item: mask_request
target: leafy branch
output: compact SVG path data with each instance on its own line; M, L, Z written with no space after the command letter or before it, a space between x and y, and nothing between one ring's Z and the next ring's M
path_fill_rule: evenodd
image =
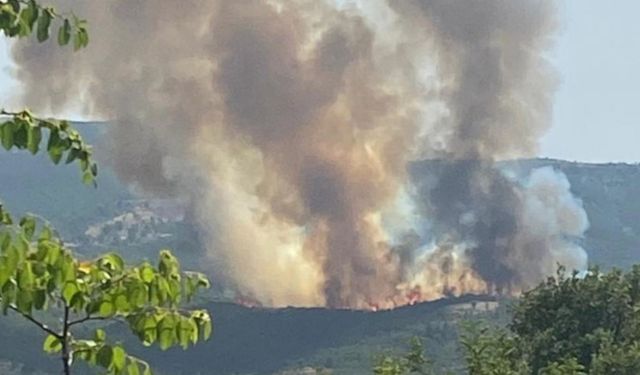
M0 123L0 144L8 151L15 147L21 150L25 149L34 154L39 152L43 138L43 131L48 132L48 140L46 144L48 155L54 164L59 164L64 157L66 163L79 162L85 184L94 184L98 173L97 164L92 160L92 148L85 143L78 131L71 127L67 120L41 119L34 116L30 111L12 112L1 109L0 116L9 117Z
M207 340L212 332L211 318L207 311L180 308L182 303L191 299L199 290L210 287L209 282L203 274L182 271L177 258L167 250L160 251L157 266L145 261L136 266L128 266L117 253L109 253L92 260L79 260L47 226L40 228L33 217L22 217L18 224L6 223L0 224L0 301L3 313L15 312L48 333L42 348L48 353L61 355L65 374L69 374L75 360L83 360L92 365L103 367L111 374L151 374L147 363L128 355L120 345L108 345L104 330L96 329L93 340L76 338L72 329L89 322L123 321L145 346L158 345L163 351L175 345L186 349L202 340ZM51 308L61 309L63 317L58 328L49 327L34 317L34 312L46 311Z
M58 23L57 41L59 45L65 46L73 39L74 50L78 50L87 46L89 41L89 37L87 29L87 22L79 18L73 13L59 13L54 8L41 6L34 0L2 0L0 3L0 29L8 37L26 37L35 32L38 41L43 42L49 39L53 21Z
M204 310L186 310L178 308L183 301L189 301L200 289L209 287L209 282L203 274L183 272L177 259L167 250L161 251L157 267L145 262L138 266L128 266L118 254L110 253L93 260L83 261L74 255L48 225L39 228L34 217L25 215L17 224L0 203L0 306L2 313L15 312L47 333L43 346L44 352L60 355L65 375L69 375L75 359L106 369L108 374L151 375L150 367L146 362L127 354L122 346L107 344L105 330L95 329L93 339L77 339L71 331L76 327L92 321L124 321L133 333L147 346L157 344L163 350L178 344L185 349L211 336L212 325L209 313ZM64 120L38 118L27 110L16 112L0 110L0 143L8 152L14 148L37 154L47 135L46 150L54 164L59 164L62 159L67 163L78 162L83 173L83 183L95 185L98 168L92 157L91 147L85 143L79 133ZM54 8L41 6L34 0L0 0L0 30L8 37L26 37L34 33L39 43L49 39L53 21L59 23L57 43L63 47L72 41L76 51L87 46L89 39L85 22L72 14L57 13ZM62 317L59 329L49 327L34 317L34 312L46 311L51 308L61 309Z

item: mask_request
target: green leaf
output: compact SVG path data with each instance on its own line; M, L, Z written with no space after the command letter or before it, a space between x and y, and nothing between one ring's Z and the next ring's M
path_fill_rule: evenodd
M38 152L40 143L42 138L42 133L40 127L29 126L27 134L27 148L32 154L36 154Z
M203 336L204 340L208 340L211 336L212 332L212 323L210 319L207 319L203 324Z
M12 225L12 219L10 214L3 207L2 203L0 201L0 226L7 225ZM0 247L2 244L2 240L1 242L2 237L0 237ZM2 130L0 126L0 133L1 131ZM1 232L0 232L1 235L3 233Z
M11 235L7 232L0 232L0 251L5 252L8 248L11 243Z
M51 354L57 353L61 351L62 349L62 344L60 340L56 337L52 335L48 335L44 342L43 347L43 349L46 353Z
M54 265L57 261L62 251L58 245L50 242L46 243L40 244L42 245L40 246L46 249L46 254L44 260L48 265Z
M176 318L172 315L167 315L162 319L158 325L158 335L159 345L161 350L165 350L169 348L174 344L176 337L175 331L176 325Z
M17 247L10 243L6 250L6 260L4 264L7 268L9 273L13 273L17 268L18 265L21 261L21 255Z
M113 315L115 311L113 303L109 301L104 301L100 304L99 309L99 314L103 317L109 317Z
M0 289L1 289L11 276L12 273L6 263L6 255L2 255L1 257L0 255Z
M112 364L116 372L122 371L124 368L126 364L126 353L122 347L120 346L114 346L112 352Z
M65 19L62 26L60 26L58 33L58 44L62 46L64 46L68 44L70 40L71 34L71 27L70 23L68 19Z
M69 151L67 158L65 162L66 164L70 164L71 163L79 157L80 153L81 152L77 149L73 148Z
M79 27L74 34L74 50L76 51L87 46L89 41L89 38L88 33L86 29L82 27Z
M179 268L179 263L176 257L168 250L162 250L160 253L160 259L158 269L163 276L168 277L172 274L177 272Z
M26 8L24 8L20 14L20 22L24 29L22 30L21 35L25 36L29 34L33 27L38 17L38 9L37 5L34 0L31 0Z
M210 337L212 332L212 325L211 318L206 310L200 310L192 313L192 317L197 323L203 335L203 339L207 341Z
M106 339L106 334L104 330L102 329L97 329L94 334L95 340L98 342L104 342Z
M140 370L138 365L135 361L131 361L127 367L127 375L140 375Z
M64 147L58 130L51 130L49 138L47 148L49 154L51 159L55 163L53 164L58 164L63 155Z
M2 289L2 298L1 302L2 308L2 312L5 316L7 313L7 311L10 305L14 303L16 296L16 289L17 289L13 283L9 282L4 285Z
M112 252L103 256L98 260L98 264L100 268L105 270L111 273L118 273L124 270L124 261L121 256L114 252Z
M122 294L119 294L115 299L114 305L117 312L126 312L128 311L130 306L128 300L126 296Z
M113 351L111 347L106 345L104 345L98 352L96 357L97 363L97 364L106 369L107 369L112 365L113 357Z
M31 125L27 121L20 119L15 119L13 126L13 137L14 145L20 149L23 149L27 147L28 135L28 127Z
M67 282L66 282L63 288L62 293L63 298L67 304L71 304L71 302L73 298L79 291L79 289L75 281L69 281Z
M37 41L42 42L49 38L49 29L53 15L50 9L44 9L39 18L38 17L37 30Z
M144 263L141 267L139 272L140 274L141 279L147 284L152 282L155 278L155 272L152 267L148 263Z
M0 128L0 138L2 138L2 144L4 148L8 151L9 150L13 147L14 143L14 135L13 126L14 128L13 122L5 122Z
M21 220L19 224L23 231L23 232L28 240L32 239L35 232L36 227L36 223L34 218L29 216L24 216Z
M84 296L81 292L77 292L72 298L69 304L69 306L73 308L76 312L82 310L85 304L85 300Z
M34 304L34 308L37 310L41 310L45 308L47 299L46 298L46 292L43 290L38 290L33 293Z
M191 326L190 341L194 344L198 343L199 335L199 329L197 323L192 317L187 320Z
M162 277L159 277L155 280L157 280L157 295L160 302L161 303L162 303L168 299L171 299L170 295L171 291L171 287L166 279Z
M21 235L17 237L15 243L14 241L14 246L17 252L17 258L19 262L22 262L26 257L29 250L29 243L28 241L24 235Z
M16 306L22 313L30 315L32 313L33 303L33 296L31 291L18 290L18 292L16 295Z
M147 294L144 286L139 286L130 288L128 292L128 300L129 304L135 308L142 308L146 304L147 300Z
M89 162L85 152L80 152L79 156L80 160L80 167L81 171L86 172L88 172L87 171L89 167Z
M158 324L155 316L147 316L142 318L137 328L140 333L142 333L143 345L148 346L152 344L156 341L158 336L157 331Z
M210 282L206 276L207 275L205 275L201 273L191 273L192 277L196 279L197 283L195 284L199 287L202 287L206 289L210 288Z
M183 349L187 349L192 337L192 333L194 328L189 318L180 317L176 328L176 332L179 343Z
M51 228L47 227L49 226L44 226L41 231L38 238L40 242L41 241L47 241L51 240L52 236L52 233Z
M33 273L32 266L32 262L27 261L23 265L21 269L19 270L18 285L19 288L26 291L31 289L35 282L35 277Z

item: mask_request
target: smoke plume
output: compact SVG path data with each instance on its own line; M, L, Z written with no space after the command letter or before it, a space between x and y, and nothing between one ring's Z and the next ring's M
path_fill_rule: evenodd
M585 253L571 241L586 229L587 221L580 203L571 196L565 176L546 168L519 178L496 165L497 160L533 155L538 139L550 123L553 74L544 58L556 23L552 1L482 0L478 1L374 0L361 6L313 0L267 1L250 0L184 1L108 1L52 1L63 10L70 9L89 20L91 43L86 50L73 54L52 44L20 43L12 49L26 104L38 110L59 111L81 99L87 114L110 119L108 160L122 179L149 196L173 197L185 202L205 241L213 272L241 295L268 305L325 305L333 307L390 307L451 294L488 291L508 292L527 287L552 271L558 261L570 267L584 267ZM440 160L437 167L418 177L408 173L408 162L426 157Z

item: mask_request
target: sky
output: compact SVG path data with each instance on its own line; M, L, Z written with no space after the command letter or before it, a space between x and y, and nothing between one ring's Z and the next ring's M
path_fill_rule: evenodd
M558 0L561 24L554 49L549 56L557 71L559 84L554 101L554 114L551 129L541 140L539 156L591 162L640 162L640 58L640 23L637 18L640 13L640 0ZM0 37L0 103L5 106L19 87L9 74L10 58L6 41Z
M637 18L640 13L640 0L562 0L560 9L562 26L552 58L560 79L560 86L556 94L554 106L554 118L552 128L542 140L540 155L572 160L604 162L615 161L640 162L640 23Z

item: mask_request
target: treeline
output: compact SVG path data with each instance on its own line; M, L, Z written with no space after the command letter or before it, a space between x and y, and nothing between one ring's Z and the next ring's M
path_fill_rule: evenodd
M640 374L640 266L635 266L628 273L617 269L604 274L596 268L582 275L576 272L569 275L561 267L557 274L522 296L512 307L512 319L505 328L475 323L467 324L461 337L466 373L473 375L631 375ZM406 356L382 356L373 368L373 374L380 375L438 374L426 357L419 342L414 340Z

